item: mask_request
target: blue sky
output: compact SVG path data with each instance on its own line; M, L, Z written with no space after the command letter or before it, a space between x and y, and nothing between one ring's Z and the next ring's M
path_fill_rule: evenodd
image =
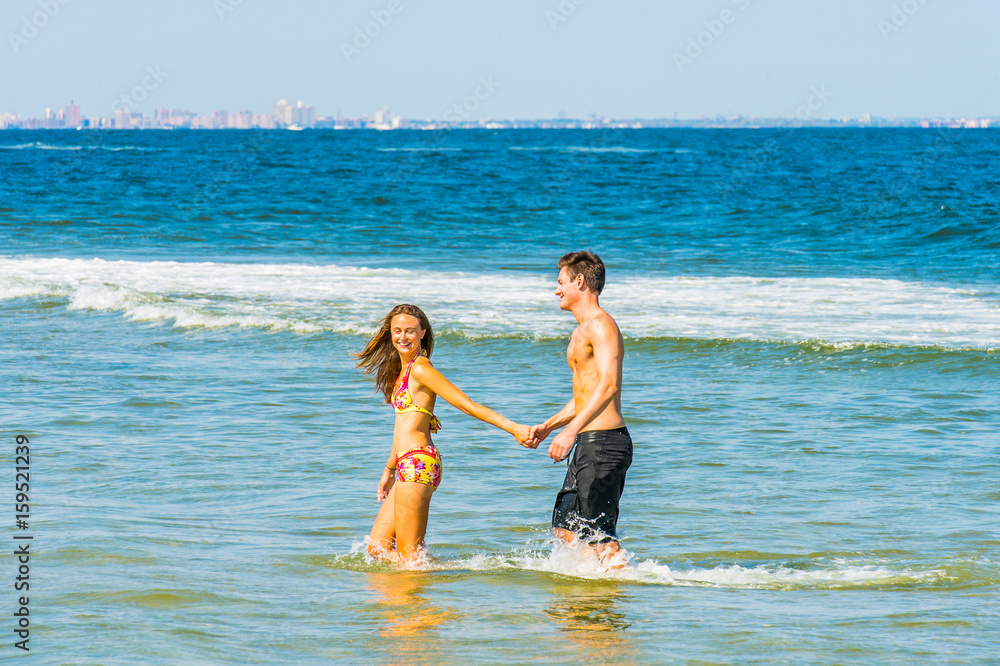
M0 111L40 117L46 107L61 109L74 98L86 117L111 116L115 100L142 86L138 108L148 115L161 106L207 114L214 109L266 111L281 97L314 105L319 115L369 116L384 105L403 117L441 119L453 105L479 93L478 118L554 118L562 109L569 117L688 118L726 113L773 117L789 116L809 102L816 118L935 116L973 117L1000 116L1000 48L996 47L1000 5L996 0L515 0L487 2L467 0L4 0L0 9Z

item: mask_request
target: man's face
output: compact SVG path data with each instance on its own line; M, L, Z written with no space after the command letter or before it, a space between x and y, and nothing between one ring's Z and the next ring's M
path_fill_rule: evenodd
M564 310L570 310L577 301L582 291L583 274L577 274L576 278L571 278L567 267L562 267L559 272L558 280L558 284L555 294L559 299L559 307Z

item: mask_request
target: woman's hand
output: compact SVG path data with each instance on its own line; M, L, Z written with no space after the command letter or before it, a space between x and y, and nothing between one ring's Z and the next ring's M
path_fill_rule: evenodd
M385 500L394 484L395 480L395 470L390 470L389 468L385 468L384 470L378 486L378 502L381 503Z
M533 439L531 435L531 430L527 425L515 424L512 434L521 446L532 449L537 448L538 442Z

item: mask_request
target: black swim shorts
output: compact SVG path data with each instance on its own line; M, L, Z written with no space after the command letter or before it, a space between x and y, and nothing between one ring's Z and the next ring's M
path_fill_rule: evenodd
M575 532L582 540L601 543L617 540L616 529L619 512L619 501L625 485L625 475L632 461L633 448L630 436L626 426L612 430L585 431L578 434L575 440L575 449L562 488L557 496L552 518L552 526Z

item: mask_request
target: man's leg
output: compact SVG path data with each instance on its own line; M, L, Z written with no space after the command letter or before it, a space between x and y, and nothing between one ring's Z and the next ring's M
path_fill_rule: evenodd
M578 491L576 475L577 451L573 450L573 457L567 467L567 472L560 490L555 501L551 522L555 535L566 543L572 543L577 539L575 531L578 529L579 511Z
M626 556L617 539L617 523L619 515L619 502L624 490L626 473L632 461L632 444L627 429L587 433L578 446L582 451L593 452L586 456L587 464L578 469L576 477L581 524L581 537L591 540L591 547L605 568L621 568L627 564Z
M558 527L554 527L553 529L556 537L562 540L567 543L573 543L577 538L576 534L569 530Z
M617 540L613 540L605 543L595 544L593 547L599 560L606 569L618 569L626 567L628 562L624 555L624 552Z
M586 543L587 551L592 552L602 565L607 569L616 569L623 568L627 565L627 561L624 557L624 552L617 540L612 540L602 543ZM555 536L568 544L574 544L579 538L577 533L563 528L555 527L553 529Z

